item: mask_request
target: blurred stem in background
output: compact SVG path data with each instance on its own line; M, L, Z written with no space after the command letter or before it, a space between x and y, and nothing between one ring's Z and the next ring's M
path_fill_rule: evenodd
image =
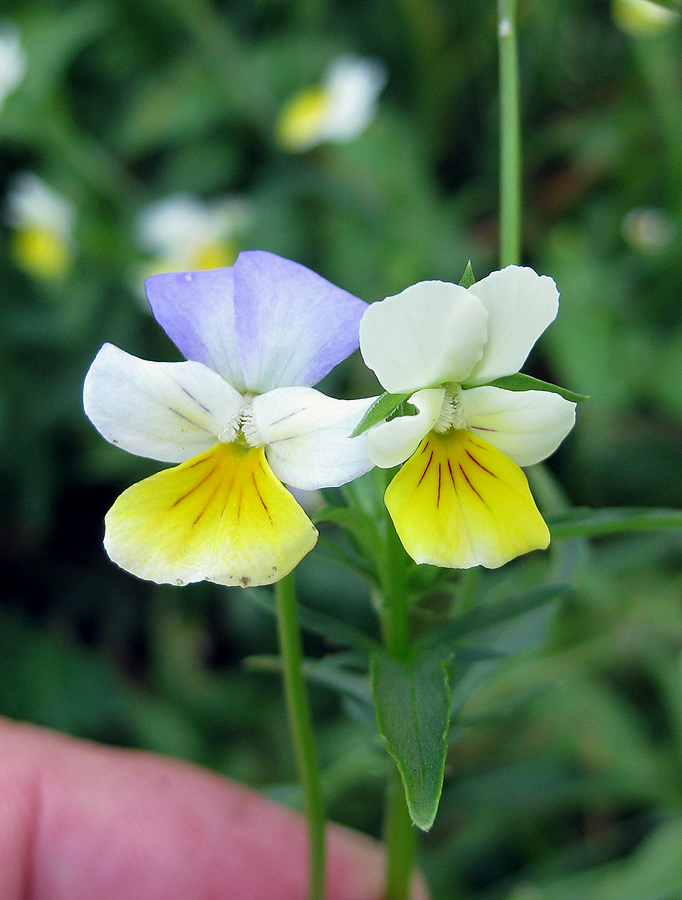
M317 748L303 672L303 657L294 576L290 573L277 583L275 589L279 640L283 663L285 694L291 732L294 742L308 825L309 841L309 889L308 900L323 900L325 892L326 847L325 842L325 813Z
M500 83L500 266L516 265L520 263L521 245L521 167L519 89L516 26L516 0L498 0L499 79Z
M671 214L682 214L681 202L682 194L682 154L680 150L680 136L682 132L682 79L675 50L675 41L679 40L679 32L675 29L670 32L645 38L633 38L632 43L633 53L644 81L650 93L655 114L658 119L661 134L665 142L668 161L669 181L667 195Z

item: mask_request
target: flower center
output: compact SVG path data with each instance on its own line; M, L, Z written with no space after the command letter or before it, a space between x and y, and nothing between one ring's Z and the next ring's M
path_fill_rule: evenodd
M462 430L466 428L466 422L461 407L460 397L461 395L461 388L456 384L449 384L445 386L445 392L439 416L434 426L433 430L437 433L445 433L451 430Z
M251 397L247 396L241 410L225 426L218 435L218 440L222 443L235 443L250 447L257 447L263 444L262 436L254 419L253 409L250 402Z

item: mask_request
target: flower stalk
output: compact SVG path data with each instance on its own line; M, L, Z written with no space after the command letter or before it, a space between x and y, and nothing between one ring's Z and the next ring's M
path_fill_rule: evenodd
M277 583L275 589L279 640L283 664L285 695L290 727L294 743L303 795L305 812L308 826L309 848L309 885L308 900L324 900L326 859L325 816L321 778L314 731L303 672L303 656L295 586L293 574L289 574Z
M516 23L516 0L498 0L499 79L500 83L500 267L519 264L521 251L521 154L519 86Z
M380 609L384 644L388 652L399 661L406 662L412 653L409 599L407 585L407 566L409 561L389 516L384 511L385 539L380 573L381 583ZM416 831L409 814L404 788L397 767L393 766L393 771L387 785L384 827L384 840L386 851L385 900L408 900L410 889L411 877L414 866L417 846Z

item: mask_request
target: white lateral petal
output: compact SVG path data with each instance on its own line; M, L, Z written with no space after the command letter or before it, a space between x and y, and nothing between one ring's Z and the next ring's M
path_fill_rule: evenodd
M390 468L407 460L416 450L420 442L432 429L439 417L446 391L442 388L420 390L410 397L409 402L417 408L418 414L397 417L381 423L368 431L368 452L373 463L382 468Z
M175 363L149 361L137 358L110 344L106 344L100 349L87 374L84 386L84 407L86 413L100 433L110 442L133 454L168 462L182 462L216 444L220 433L238 413L243 403L241 395L212 370L200 363L191 361Z
M543 391L513 392L489 386L463 390L458 397L468 429L490 443L508 456L520 466L532 465L552 454L571 429L575 421L575 404L554 393Z
M481 385L503 376L516 373L521 369L536 341L557 315L559 295L554 280L546 276L541 276L528 267L509 266L502 270L494 272L473 285L468 290L480 300L489 313L488 335L482 357L467 379L468 384Z
M414 284L399 294L373 304L367 309L360 323L360 347L365 363L374 371L383 387L391 393L405 393L428 387L435 387L450 382L460 383L466 380L482 355L487 333L488 314L478 298L459 285L436 281Z
M352 438L351 434L366 411L376 398L348 401L331 399L310 387L276 388L254 398L252 403L253 423L266 447L267 459L273 471L281 481L296 488L310 490L341 485L358 477L373 467L367 453L367 434Z

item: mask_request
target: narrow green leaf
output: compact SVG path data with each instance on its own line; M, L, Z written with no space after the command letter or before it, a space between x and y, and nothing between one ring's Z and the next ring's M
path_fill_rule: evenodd
M400 772L412 821L425 832L430 828L435 818L443 785L451 697L447 669L440 654L423 655L410 662L401 662L382 652L373 654L371 664L371 687L378 727L388 751L394 759Z
M344 529L352 536L359 545L370 550L375 547L378 535L376 524L373 518L361 509L332 505L323 507L313 514L312 519L316 525L322 522L329 522L335 524Z
M507 620L560 597L568 591L568 585L551 585L531 589L498 602L481 606L466 614L449 620L431 629L421 640L421 646L425 648L434 648L440 646L450 646L462 636Z
M576 508L563 513L546 517L552 538L593 537L632 532L659 530L682 527L682 509L632 508L608 508L602 509Z
M303 663L303 672L307 680L321 685L335 692L349 697L365 706L369 709L371 698L367 675L350 671L340 666L334 665L333 658L320 661L305 659ZM243 661L249 670L271 673L282 673L282 657L274 655L260 654L248 657Z
M348 646L367 651L376 650L377 644L373 639L361 631L343 622L317 610L299 604L299 617L302 628L327 639L333 644L341 646ZM274 596L268 591L256 588L248 588L244 590L244 596L253 601L262 608L276 616L276 610Z
M403 403L408 399L411 394L393 394L385 392L374 401L365 414L356 428L351 435L351 437L356 437L383 421Z
M501 377L490 383L490 386L501 388L506 390L519 392L522 391L537 390L555 393L572 402L578 403L589 399L589 395L584 395L573 392L553 384L543 381L521 373L517 373L512 375Z
M459 284L467 289L472 286L475 282L475 278L473 272L471 261L469 260L465 268L464 273L461 280Z

